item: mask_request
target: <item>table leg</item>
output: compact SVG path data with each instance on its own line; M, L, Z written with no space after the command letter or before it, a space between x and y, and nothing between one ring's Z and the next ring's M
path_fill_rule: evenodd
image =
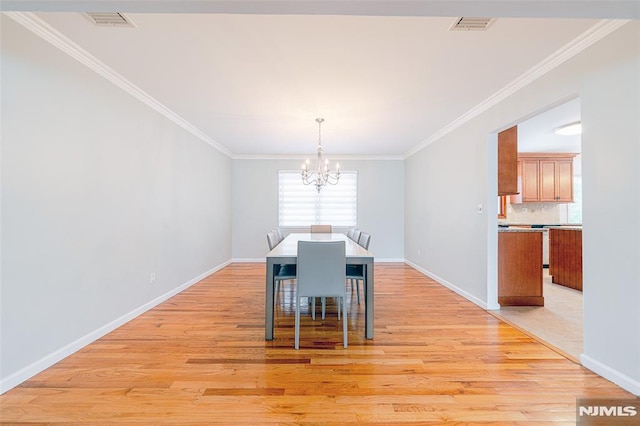
M373 261L365 263L364 267L365 273L365 335L366 339L373 339L374 333L374 274Z
M265 340L274 340L274 265L273 260L267 258L266 267L266 283L265 290L266 294L265 301Z

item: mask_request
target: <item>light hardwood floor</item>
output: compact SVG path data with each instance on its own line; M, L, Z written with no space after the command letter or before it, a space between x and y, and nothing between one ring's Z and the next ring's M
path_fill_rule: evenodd
M427 424L492 422L514 424L575 424L576 397L633 397L630 393L565 358L411 268L400 264L375 264L375 340L364 340L364 306L356 304L355 293L350 301L349 349L341 348L342 331L332 303L324 321L303 315L300 351L293 350L294 319L292 286L286 284L277 299L275 341L264 342L264 264L232 264L86 347L0 397L0 420L6 424L21 422L84 424L126 423L270 424Z

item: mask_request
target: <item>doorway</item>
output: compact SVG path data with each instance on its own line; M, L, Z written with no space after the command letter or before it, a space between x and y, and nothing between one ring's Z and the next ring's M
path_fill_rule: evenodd
M549 263L548 226L569 226L582 227L582 197L581 138L580 133L567 135L558 134L553 131L565 125L580 122L580 99L576 97L556 104L518 123L518 153L527 153L531 155L557 155L561 153L569 153L576 154L573 158L572 186L573 202L522 201L522 197L507 197L498 201L498 209L502 216L497 216L498 227L535 227L543 229L543 285L544 307L527 306L504 306L491 312L496 316L551 347L577 363L583 350L583 325L582 292L552 282L548 267Z

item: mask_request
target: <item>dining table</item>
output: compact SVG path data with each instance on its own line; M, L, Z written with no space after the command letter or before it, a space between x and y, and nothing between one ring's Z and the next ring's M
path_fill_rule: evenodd
M297 264L297 251L298 241L344 241L346 256L345 268L349 265L363 265L364 274L365 314L365 339L373 339L374 333L374 255L344 234L340 233L292 233L287 236L266 255L265 318L265 340L274 340L274 312L275 284L274 275L278 266L284 264Z

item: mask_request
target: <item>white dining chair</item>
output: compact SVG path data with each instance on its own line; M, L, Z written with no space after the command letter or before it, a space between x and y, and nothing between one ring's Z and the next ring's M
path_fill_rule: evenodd
M361 232L359 238L357 242L361 246L367 251L370 243L371 236L369 233L365 232Z
M274 281L276 285L275 293L274 302L279 294L282 281L296 280L297 276L296 269L296 265L290 264L281 264L276 266L274 273ZM278 238L276 231L274 230L267 233L267 238L268 246L270 251L274 249L281 241Z
M300 329L300 298L305 297L323 297L337 297L338 303L342 303L343 339L344 348L348 347L346 296L345 278L346 250L344 241L299 241L297 256L297 280L295 300L296 304L295 317L295 349L299 349Z
M361 280L364 286L365 275L364 272L364 265L347 265L346 270L346 279L350 281L351 286L351 290L354 290L354 283L357 296L357 301L360 305L360 292L359 287ZM359 237L358 244L367 251L370 243L371 235L366 232L361 232Z
M274 249L278 244L279 243L278 238L275 231L274 230L267 232L267 240L268 246L270 251Z

